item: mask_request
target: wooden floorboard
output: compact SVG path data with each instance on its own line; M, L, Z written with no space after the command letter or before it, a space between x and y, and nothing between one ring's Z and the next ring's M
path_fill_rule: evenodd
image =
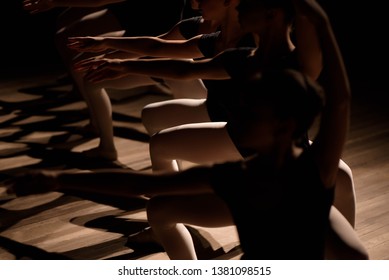
M356 219L356 231L367 248L371 259L389 259L389 149L389 113L387 105L389 100L388 91L380 89L373 89L361 86L355 89L356 93L353 100L350 131L344 154L344 159L350 166L353 172L356 191L357 208Z
M76 128L86 124L88 120L85 105L71 90L71 85L60 85L54 80L61 74L61 69L45 70L33 69L22 73L13 72L0 78L0 181L27 170L41 168L75 170L88 170L110 167L150 171L150 161L148 153L148 136L140 121L140 110L145 104L170 98L167 94L135 91L110 91L114 111L115 139L119 152L119 164L113 166L102 162L90 162L81 156L80 151L95 146L97 138L83 136L76 133ZM53 193L8 199L0 186L0 259L168 259L164 252L153 251L153 247L133 248L125 246L127 236L147 226L143 200L124 201L117 199L110 201L103 197L85 197L81 195ZM344 158L353 171L357 198L356 231L368 249L371 259L389 259L389 114L387 108L387 93L361 86L353 100L350 135L345 149ZM236 259L241 255L235 227L218 228L214 229L190 227L201 259Z
M86 137L75 133L75 129L88 123L85 104L76 95L72 94L70 84L60 85L54 81L61 72L55 71L28 71L22 74L14 74L0 81L0 181L27 170L45 168L56 170L93 170L99 168L130 168L136 170L150 171L151 164L148 152L148 136L140 120L141 107L149 103L171 98L162 92L155 93L149 90L110 91L114 112L115 140L119 153L118 163L113 165L103 162L93 162L82 157L81 151L96 146L99 141L94 137ZM0 188L0 259L168 259L166 253L157 251L153 247L131 248L125 245L127 236L148 226L144 206L145 200L110 200L97 196L67 195L56 193L30 196L7 200L4 193L6 188ZM241 256L235 227L230 227L210 229L190 227L200 259L232 259Z

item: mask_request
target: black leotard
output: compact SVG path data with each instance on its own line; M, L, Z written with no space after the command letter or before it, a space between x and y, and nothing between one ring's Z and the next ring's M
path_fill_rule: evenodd
M210 117L211 121L226 121L227 117L226 108L231 106L235 102L231 100L236 97L236 94L232 94L231 90L235 81L231 79L221 80L211 80L203 79L204 85L206 86L208 93L206 102L208 113ZM216 48L216 42L221 33L219 31L212 33L203 35L201 40L199 44L199 48L205 56L203 57L211 58L218 54ZM255 47L255 40L251 34L247 34L237 43L237 48L242 47ZM227 58L230 56L226 56Z
M225 86L219 90L208 91L207 104L208 113L212 121L228 121L229 115L234 115L240 110L239 105L239 98L240 86L243 83L254 74L262 70L255 58L252 55L255 50L254 48L237 48L226 50L219 58L231 78L228 83L224 83ZM272 62L271 66L266 67L267 70L289 68L298 70L300 69L300 65L298 61L297 53L294 49L292 52ZM305 133L298 144L303 148L309 147L309 142L308 133ZM231 133L229 125L226 126L232 139L236 144L233 133ZM249 155L237 145L243 157L245 157Z
M329 227L329 213L334 197L334 188L325 188L322 184L318 170L308 146L301 156L296 159L291 159L283 169L276 172L267 166L268 161L260 161L255 159L242 163L230 163L223 165L215 165L213 169L212 185L216 193L225 200L229 207L237 228L243 253L242 259L285 260L297 259L302 260L316 260L324 258L325 235Z
M181 20L179 29L182 36L186 39L192 38L193 37L199 35L199 27L201 23L202 19L202 17L200 16L195 16L197 17L193 17Z
M238 93L242 82L244 82L254 74L262 70L258 65L258 63L252 55L254 48L238 48L236 49L231 49L224 52L221 60L232 81L229 87L224 89L224 91L215 91L208 95L207 103L209 116L215 116L215 111L219 117L223 114L227 119L229 115L234 115L236 110L240 111ZM299 64L296 50L293 50L292 52L272 62L271 66L267 66L266 70L273 70L289 68L299 70L301 69ZM297 144L304 149L309 146L309 140L308 133L305 133ZM227 125L230 135L235 143L235 140L229 126ZM246 152L242 150L239 150L243 156L247 156Z

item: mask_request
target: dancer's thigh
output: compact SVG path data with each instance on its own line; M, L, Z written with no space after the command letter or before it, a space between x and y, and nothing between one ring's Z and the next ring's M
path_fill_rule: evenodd
M342 215L336 207L332 206L330 213L329 219L330 223L330 229L327 234L326 241L325 254L326 259L342 260L343 259L351 260L355 259L364 260L369 259L368 253L364 245L359 238L357 234L353 228L349 223L346 218Z
M165 82L167 84L171 91L175 99L182 98L206 98L207 96L207 90L203 83L201 79L189 80L180 80L176 79L172 80L166 79Z
M205 99L173 99L149 104L144 107L142 111L142 121L146 129L151 135L163 129L183 124L205 122L209 122L210 120L205 103Z
M191 225L207 227L220 227L233 225L233 220L227 206L221 198L213 194L206 194L202 195L178 196L179 195L171 196L157 196L150 199L147 206L147 212L148 218L153 225L161 223L166 225L178 223L191 224Z
M106 9L101 9L85 15L79 18L68 25L58 30L57 33L58 34L77 36L96 36L103 35L115 31L119 31L123 30L123 29L116 17L110 12Z
M70 25L79 20L85 16L93 13L103 9L102 7L70 7L68 8L67 8L62 12L58 15L56 24L57 30L64 28Z
M108 80L97 83L92 83L94 84L90 86L92 86L109 89L116 89L121 90L128 89L132 89L145 86L156 85L159 83L147 76L141 75L129 75L118 79Z
M73 59L73 63L82 59L98 55L100 53L80 53L72 50L67 47L67 41L69 37L76 36L105 36L120 37L124 35L125 31L119 22L113 14L106 9L101 9L86 15L76 20L70 24L61 28L57 30L55 38L56 44L58 49L61 54Z
M221 162L239 160L243 158L232 141L227 131L225 122L209 122L205 123L187 124L166 129L152 136L150 142L150 154L152 158L157 158L167 160L183 160L199 164L211 164Z
M339 162L339 168L336 181L335 195L334 200L334 205L343 215L350 223L354 228L355 224L355 220L356 202L354 182L352 171L350 167L341 159Z

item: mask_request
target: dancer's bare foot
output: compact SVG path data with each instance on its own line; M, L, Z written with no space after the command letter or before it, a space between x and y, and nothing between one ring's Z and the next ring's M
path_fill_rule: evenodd
M117 151L115 150L104 150L99 147L84 151L81 153L87 157L93 159L100 159L108 161L116 161L118 157Z

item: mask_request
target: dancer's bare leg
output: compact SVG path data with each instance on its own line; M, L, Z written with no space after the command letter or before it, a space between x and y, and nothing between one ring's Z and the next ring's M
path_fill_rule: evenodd
M107 83L93 84L87 83L84 79L84 73L73 71L73 65L75 62L88 57L98 55L95 53L79 53L67 47L67 38L70 36L117 36L119 37L124 35L124 31L115 17L107 9L96 9L93 13L85 14L78 10L63 15L61 19L62 28L58 29L56 36L56 42L58 50L79 92L87 104L90 117L90 122L89 126L94 128L100 137L100 142L98 147L85 152L87 156L100 158L108 160L117 160L117 152L113 140L112 109L109 97L105 88L108 87ZM122 81L107 81L113 88L130 88L139 86L156 84L157 82L147 77L138 77L134 78L127 78ZM75 17L81 14L80 18ZM66 21L70 24L65 25Z
M352 171L350 167L341 159L339 162L339 167L337 176L336 181L335 195L334 200L334 205L341 213L347 220L353 228L355 227L356 213L356 197L355 188ZM309 142L312 143L312 141Z
M197 123L187 124L170 128L163 130L158 133L153 135L150 140L150 154L153 171L178 171L179 169L176 159L182 160L194 163L203 164L213 164L218 162L233 161L242 159L241 155L232 141L228 133L225 122L209 122L205 123Z
M188 260L197 258L192 238L184 224L206 227L220 227L234 225L233 220L225 203L220 198L212 194L208 195L180 196L157 196L150 199L147 206L147 214L149 223L153 230L153 232L165 249L170 259L176 260L181 259Z
M56 30L58 31L66 28L79 21L84 17L98 11L100 11L104 9L103 7L70 7L65 9L57 16L56 23Z
M170 259L197 259L192 237L184 224L210 228L215 227L221 227L234 225L234 222L226 205L217 195L210 194L208 195L182 196L157 196L150 199L147 206L147 210L148 220L156 239L162 244ZM347 259L364 260L369 259L369 254L353 228L341 213L334 207L332 207L329 215L330 225L330 230L327 235L326 239L325 258L336 260Z
M196 79L198 80L164 80L164 81L171 91L174 99L186 98L203 99L207 97L207 90L202 81L203 80Z
M366 249L353 228L347 220L336 207L332 206L329 217L330 223L330 230L327 235L327 238L325 256L326 259L339 260L365 260L369 259L369 255Z
M125 32L115 17L107 9L99 8L69 8L59 15L57 22L57 31L55 37L55 43L59 54L69 74L72 78L75 91L84 99L82 87L83 87L83 78L80 74L73 71L73 65L75 61L88 57L96 55L96 53L91 53L85 54L77 52L67 47L68 41L68 37L75 36L98 36L102 35L111 36L123 36ZM98 133L98 129L91 119L89 124L87 125L88 130ZM92 113L88 105L89 114L91 115Z
M93 124L98 130L99 139L100 141L98 147L85 151L85 155L94 158L100 158L108 160L117 160L117 151L115 147L112 114L112 104L106 89L129 89L149 85L154 85L158 82L146 76L131 75L119 79L106 81L99 83L90 83L85 80L79 83L80 89L90 111L90 117ZM77 80L83 78L83 73L73 73Z
M348 221L352 227L355 227L356 211L356 204L355 189L352 171L348 165L341 159L339 163L339 168L336 183L334 205L343 215Z
M194 99L185 98L181 99L175 99L152 103L145 106L142 110L142 122L150 136L166 128L189 123L193 123L210 122L210 120L205 103L206 99Z
M61 19L62 22L57 24L59 28L57 31L55 37L55 41L57 49L66 67L71 69L75 58L80 57L80 53L67 47L69 37L74 36L124 36L124 31L114 15L110 13L107 9L91 9L94 12L84 15L82 11L80 12L82 16L79 18L75 18L78 12L74 12L68 19ZM97 54L87 54L87 56L93 56ZM64 22L69 22L69 25L64 25Z
M102 158L108 160L117 160L117 152L115 147L114 140L112 117L112 105L106 89L129 89L159 84L159 83L150 77L139 75L130 75L119 79L106 81L93 84L83 79L83 73L73 73L73 77L78 82L79 88L87 104L90 114L91 122L98 132L100 140L99 146L90 150L85 151L85 155L96 158ZM209 121L208 113L205 107L204 99L182 99L178 100L171 100L162 102L163 106L159 103L150 105L147 109L142 111L142 118L145 111L146 122L158 122L158 125L154 124L146 125L146 129L152 127L152 132L168 127L183 123Z
M158 170L175 171L180 170L176 159L201 164L209 164L231 160L240 160L241 156L232 141L227 131L224 123L211 122L211 123L188 124L165 129L151 137L150 144L150 154L152 162L153 170ZM349 222L353 228L355 225L356 201L355 194L355 190L352 172L350 168L342 159L339 163L339 169L336 184L334 204L337 208Z

